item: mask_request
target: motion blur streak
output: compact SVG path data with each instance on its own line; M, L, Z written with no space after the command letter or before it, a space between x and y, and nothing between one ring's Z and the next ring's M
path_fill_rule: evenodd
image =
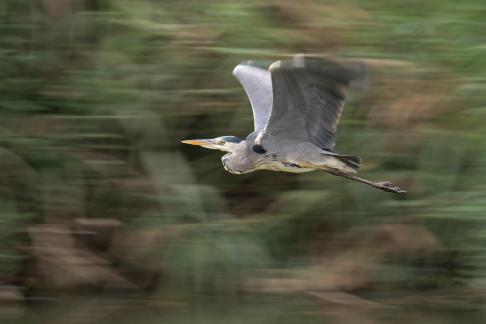
M483 0L378 1L256 0L209 1L153 0L1 0L0 11L0 321L12 323L162 323L254 323L451 322L484 323L481 313L486 287L486 122L486 77L485 8ZM254 124L246 95L230 72L238 63L250 58L270 63L298 53L313 54L366 62L371 75L350 92L337 135L339 152L352 152L365 160L362 170L371 178L399 183L410 192L403 196L387 195L323 173L291 174L264 172L235 176L222 170L218 152L193 149L179 142L188 138L212 138L223 134L244 137Z

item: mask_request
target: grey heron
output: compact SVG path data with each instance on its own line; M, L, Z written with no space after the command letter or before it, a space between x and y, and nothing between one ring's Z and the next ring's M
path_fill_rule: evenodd
M320 170L357 181L388 192L405 193L406 191L387 181L375 182L361 178L356 175L360 165L361 159L355 156L339 154L334 151L337 129L346 98L346 92L349 85L363 75L362 66L341 63L332 60L299 55L289 59L275 62L267 69L251 62L242 63L236 66L233 73L245 90L252 106L254 121L254 131L244 139L234 136L223 136L211 139L184 140L183 143L229 152L221 158L224 168L230 173L241 174L264 169L297 173Z

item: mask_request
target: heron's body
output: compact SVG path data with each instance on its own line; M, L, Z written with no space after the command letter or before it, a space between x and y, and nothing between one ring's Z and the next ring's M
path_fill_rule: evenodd
M357 171L350 167L336 157L335 153L323 150L308 142L300 142L292 140L287 140L281 141L279 147L274 150L266 152L262 154L257 153L252 149L255 144L254 138L250 137L240 143L238 148L235 152L226 154L222 158L223 166L229 173L240 174L251 172L257 170L267 170L300 173L313 171L318 169L327 171L340 170L347 173L353 174ZM267 147L273 147L269 142Z
M268 70L249 63L237 65L233 73L244 87L252 105L255 129L245 140L232 136L225 136L212 139L182 141L189 144L230 152L222 157L223 168L234 174L241 174L259 170L267 170L299 173L320 170L361 182L386 191L399 193L404 191L388 182L373 182L355 176L360 164L360 159L354 156L337 154L334 150L337 127L346 97L346 90L350 83L361 76L362 72L358 66L345 66L332 61L297 56L290 60L278 61L271 65Z

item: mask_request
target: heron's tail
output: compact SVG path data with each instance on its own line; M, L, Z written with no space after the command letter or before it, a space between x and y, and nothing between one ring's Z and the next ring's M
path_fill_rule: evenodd
M337 155L334 156L349 167L356 171L360 168L361 160L361 158L356 156L335 154Z

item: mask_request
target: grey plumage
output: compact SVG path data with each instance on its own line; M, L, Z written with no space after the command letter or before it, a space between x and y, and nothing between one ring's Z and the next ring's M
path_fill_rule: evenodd
M225 169L232 173L240 174L262 169L299 173L317 170L321 170L367 184L386 191L401 193L405 191L387 182L373 182L355 176L360 164L360 158L349 155L342 155L334 152L338 124L345 104L347 90L351 83L364 77L364 66L356 63L343 64L330 60L300 56L296 56L291 59L276 62L266 69L248 62L236 66L233 73L244 88L250 100L254 118L254 130L244 141L238 142L225 137L220 137L213 139L182 141L188 144L199 145L228 152L222 159Z
M272 74L273 95L274 99L271 113L262 135L262 141L267 137L290 137L314 143L318 147L329 151L334 149L338 123L340 119L346 97L346 89L352 81L360 77L360 70L345 67L328 60L324 61L316 58L306 58L298 56L291 60L278 62L270 67Z
M254 118L254 130L258 131L264 128L268 120L272 107L272 101L273 99L271 73L267 70L253 65L249 62L245 64L240 64L235 67L232 74L237 78L245 90L250 101L252 107Z

